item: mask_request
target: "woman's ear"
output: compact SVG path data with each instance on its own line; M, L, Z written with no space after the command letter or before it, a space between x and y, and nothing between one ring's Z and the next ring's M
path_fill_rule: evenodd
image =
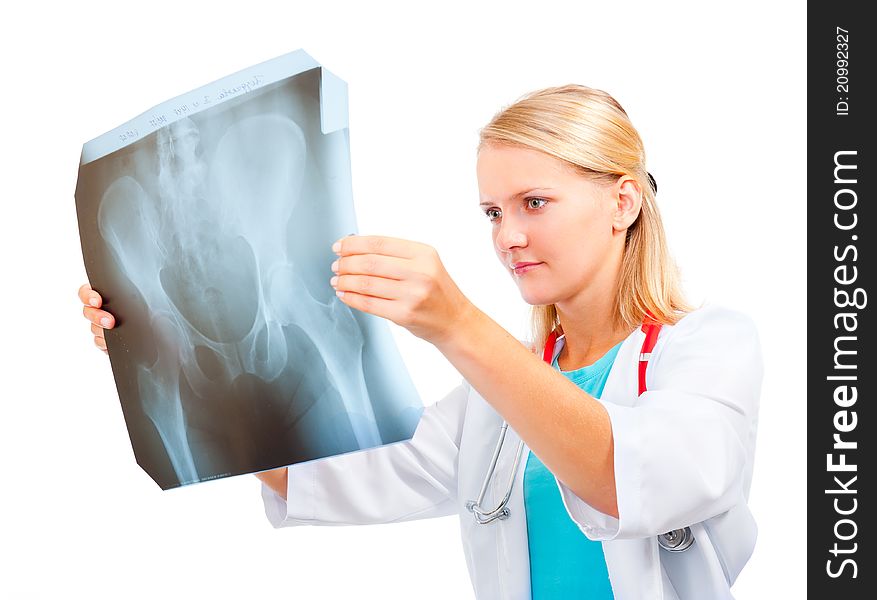
M613 185L613 193L615 204L615 211L613 217L613 228L617 231L624 231L630 227L636 219L640 212L642 204L642 190L638 182L630 176L624 175Z

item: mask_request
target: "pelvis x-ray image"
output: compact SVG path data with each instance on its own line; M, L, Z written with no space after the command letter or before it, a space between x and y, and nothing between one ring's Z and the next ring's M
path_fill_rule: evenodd
M105 297L105 308L117 317L117 327L106 334L110 359L137 463L164 489L227 476L258 471L410 439L424 408L384 321L341 304L330 285L333 241L356 230L351 191L346 85L300 50L227 78L161 105L84 146L75 197L86 269L92 286Z

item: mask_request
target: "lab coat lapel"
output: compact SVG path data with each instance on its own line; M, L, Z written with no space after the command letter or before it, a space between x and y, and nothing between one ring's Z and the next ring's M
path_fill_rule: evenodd
M474 516L464 507L461 511L461 526L467 550L467 560L480 597L501 600L530 599L529 553L522 490L523 472L528 450L524 448L508 505L511 514L508 519L483 525L475 523ZM460 457L461 503L476 498L485 476L496 442L502 418L473 388L470 392L465 445L467 455ZM520 436L509 426L494 473L485 495L483 507L493 509L505 495Z
M523 491L523 482L526 463L530 450L525 444L523 448L519 465L516 473L508 506L510 513L509 518L501 522L499 540L502 549L499 566L502 579L503 598L530 598L530 580L529 547ZM504 474L495 483L493 490L495 502L499 502L507 490L509 473L511 473L520 436L510 427L508 431L504 450L498 461L497 472Z
M600 398L607 402L611 402L618 405L633 406L636 402L638 395L638 368L639 356L646 334L638 328L626 338L617 354Z

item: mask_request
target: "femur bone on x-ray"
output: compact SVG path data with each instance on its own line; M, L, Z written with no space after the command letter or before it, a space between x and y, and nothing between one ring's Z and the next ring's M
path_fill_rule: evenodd
M163 489L226 476L255 472L411 438L423 408L385 322L340 303L329 284L332 241L356 230L351 191L346 86L300 50L248 69L161 105L84 146L76 194L81 239L89 281L105 298L105 308L117 317L117 327L106 332L109 355L136 460Z

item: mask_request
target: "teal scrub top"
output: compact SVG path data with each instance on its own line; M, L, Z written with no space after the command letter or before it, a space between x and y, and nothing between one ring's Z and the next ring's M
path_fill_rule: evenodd
M536 455L531 452L528 457L524 477L524 498L528 536L532 598L538 600L559 598L597 600L614 599L601 542L589 540L571 519L563 505L555 478ZM619 343L593 364L573 371L560 371L585 392L596 398L600 397L621 343ZM559 370L556 357L551 366Z

